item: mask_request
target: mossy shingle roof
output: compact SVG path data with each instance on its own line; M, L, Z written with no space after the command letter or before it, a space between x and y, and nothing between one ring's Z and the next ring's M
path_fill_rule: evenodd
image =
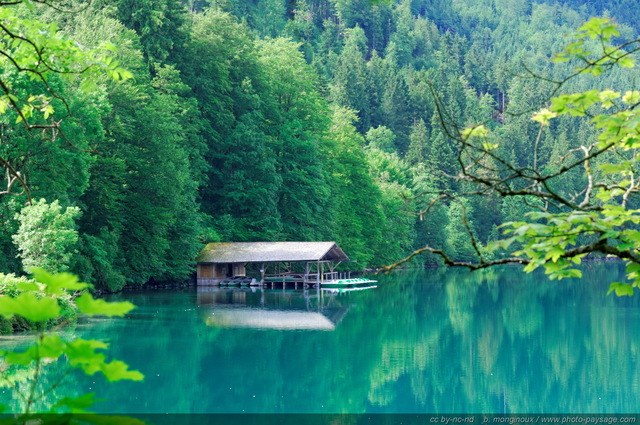
M348 257L335 242L217 242L208 244L200 253L196 259L197 262L214 263L286 262L325 261L349 261Z

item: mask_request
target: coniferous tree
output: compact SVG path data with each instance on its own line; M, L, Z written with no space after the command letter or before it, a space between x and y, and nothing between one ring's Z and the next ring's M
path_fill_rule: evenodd
M359 131L363 132L371 126L371 112L369 106L369 96L370 90L367 84L367 73L365 60L367 39L363 30L359 26L349 30L342 52L338 58L331 86L331 100L341 106L357 111L359 120L356 124Z
M429 155L428 143L429 137L429 133L424 121L421 119L414 123L410 136L410 142L407 154L404 158L412 165L416 165L425 162Z
M163 62L169 58L175 48L180 47L185 41L187 36L184 31L187 10L180 0L117 0L116 4L119 19L123 24L137 33L145 55L151 63Z

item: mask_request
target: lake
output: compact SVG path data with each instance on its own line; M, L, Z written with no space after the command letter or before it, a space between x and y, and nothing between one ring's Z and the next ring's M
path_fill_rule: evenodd
M445 269L403 271L380 278L377 288L341 293L311 290L193 288L185 290L159 290L113 295L110 300L130 300L139 307L124 318L81 318L76 326L63 332L69 336L106 339L112 344L110 353L145 374L145 381L108 384L102 378L77 375L75 384L59 392L93 392L106 400L94 406L96 411L110 413L586 413L634 413L640 411L640 298L606 296L609 282L624 279L623 265L616 263L586 263L583 280L548 281L543 273L524 274L518 266L473 272ZM5 337L3 344L10 344L23 337Z

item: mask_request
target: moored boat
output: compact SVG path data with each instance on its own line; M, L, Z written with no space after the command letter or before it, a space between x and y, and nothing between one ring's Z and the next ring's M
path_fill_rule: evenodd
M366 278L349 278L347 279L338 279L325 281L321 283L321 287L328 288L346 288L364 286L370 286L378 281Z

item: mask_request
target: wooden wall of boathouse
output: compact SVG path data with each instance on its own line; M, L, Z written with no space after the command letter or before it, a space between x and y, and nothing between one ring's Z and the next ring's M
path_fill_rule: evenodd
M214 285L218 284L220 280L230 277L246 276L246 264L242 263L197 263L197 284Z

